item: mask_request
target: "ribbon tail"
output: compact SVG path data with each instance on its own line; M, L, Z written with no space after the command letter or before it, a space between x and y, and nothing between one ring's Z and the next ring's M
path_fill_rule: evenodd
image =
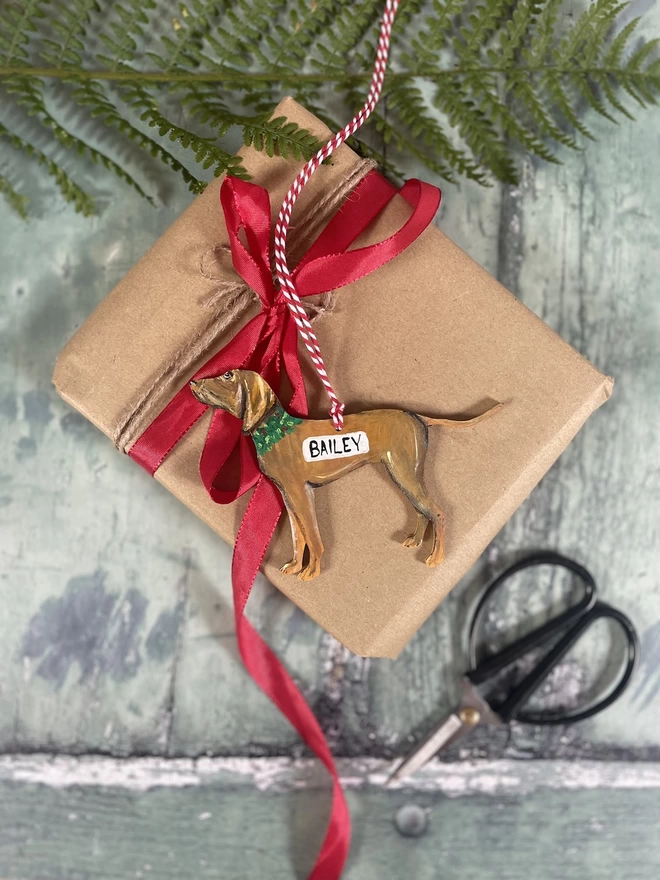
M255 682L292 724L306 744L322 762L331 774L333 785L332 807L326 835L309 880L339 880L350 846L350 816L331 751L318 722L300 691L279 659L246 618L244 612L251 589L283 509L283 503L277 488L261 475L246 510L236 540L232 564L232 576L238 646L245 667Z

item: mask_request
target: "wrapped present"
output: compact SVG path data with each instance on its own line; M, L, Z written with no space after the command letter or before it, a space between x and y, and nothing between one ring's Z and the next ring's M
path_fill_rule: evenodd
M434 416L471 417L496 400L505 404L496 416L467 431L432 428L425 468L426 487L446 515L445 560L433 569L422 564L427 551L406 549L400 545L414 522L414 511L381 467L367 466L315 492L318 518L325 545L322 574L310 584L278 571L291 555L291 535L286 521L279 523L264 561L265 575L295 603L356 654L394 658L476 559L561 453L591 413L610 396L612 384L435 227L429 226L391 261L316 303L321 315L314 325L327 367L350 412L389 407ZM219 180L205 190L96 309L59 356L53 381L61 395L128 454L195 372L229 344L260 310L260 303L233 266L219 195ZM354 216L371 201L363 182L378 172L343 145L306 185L294 210L292 230L293 264L305 257L320 231L347 205ZM233 543L247 503L247 493L230 504L218 504L206 490L198 472L212 413L207 412L190 426L153 471L155 477L224 539ZM273 216L302 164L245 148L241 154L253 180L268 191ZM388 199L351 247L381 242L405 226L411 215L409 200L397 195ZM324 125L290 98L275 110L323 139L329 135ZM301 354L309 382L311 417L324 418L327 411L322 387Z

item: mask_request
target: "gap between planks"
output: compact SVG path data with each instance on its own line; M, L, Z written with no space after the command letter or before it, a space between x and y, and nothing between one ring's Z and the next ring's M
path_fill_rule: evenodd
M212 785L253 788L262 791L313 790L329 786L328 776L318 762L311 759L230 757L224 758L173 759L155 757L122 759L98 756L53 756L45 754L0 756L0 782L44 785L56 789L75 787L99 787L135 791L147 791L157 788L182 788ZM431 762L411 779L397 782L383 792L402 790L439 793L451 798L475 795L500 796L504 794L528 795L540 789L569 790L587 790L600 789L619 790L660 789L660 762L604 762L585 760L535 760L525 761L503 760L484 760L449 763L437 761ZM390 762L371 758L338 759L337 764L342 782L347 789L382 788L394 765Z

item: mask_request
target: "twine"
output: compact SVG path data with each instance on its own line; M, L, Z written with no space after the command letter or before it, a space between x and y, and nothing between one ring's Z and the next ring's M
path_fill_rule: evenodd
M330 413L336 430L342 430L344 406L338 398L329 379L317 338L294 286L288 266L286 252L287 236L290 225L292 208L305 185L316 170L337 148L360 128L372 113L381 94L390 46L392 25L399 5L399 0L387 0L381 24L375 65L369 92L364 106L346 126L325 144L323 148L305 165L292 185L283 202L278 217L275 232L275 259L277 278L282 292L313 363L331 401Z
M152 420L151 414L155 409L162 410L172 395L172 386L183 376L189 378L200 359L208 353L219 338L244 315L251 306L260 302L257 294L243 280L225 280L209 271L208 258L218 264L220 253L229 249L214 247L204 252L200 258L200 275L216 283L215 288L201 300L201 305L208 313L208 317L184 346L169 359L120 417L112 436L113 443L120 451L127 452ZM377 166L373 160L362 159L358 162L336 189L327 194L290 228L292 235L291 250L295 260L301 257L321 230L361 180ZM332 291L309 299L305 301L305 317L308 322L317 320L334 308L335 296Z

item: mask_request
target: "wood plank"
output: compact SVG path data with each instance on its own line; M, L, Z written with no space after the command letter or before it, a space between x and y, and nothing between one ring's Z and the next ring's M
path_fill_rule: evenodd
M0 875L7 880L57 880L149 878L271 878L275 880L306 876L323 835L329 796L327 780L314 762L293 762L282 759L208 761L55 759L28 756L0 759ZM420 777L416 786L385 791L381 787L387 765L376 761L343 761L340 766L354 821L354 839L345 880L414 877L419 880L448 876L471 880L486 876L515 880L543 880L624 877L628 880L643 880L658 873L660 858L655 829L660 818L660 766L585 762L464 762L459 766L435 765ZM420 817L421 837L405 837L396 829L395 818L402 806Z
M357 704L369 707L370 726L351 728L351 745L357 752L376 742L399 750L443 715L452 696L455 671L464 663L460 646L468 603L480 584L524 552L540 548L556 549L581 561L593 571L605 599L626 611L638 628L643 640L643 660L634 686L619 703L594 719L572 728L536 731L514 726L511 736L487 731L462 745L462 755L522 755L531 756L659 754L657 693L660 689L660 582L658 578L660 503L657 439L660 433L660 300L656 294L660 280L660 189L656 111L641 113L615 127L587 110L584 119L598 139L579 154L560 150L561 166L525 160L521 186L503 189L498 238L497 277L548 324L603 371L616 377L613 398L589 422L493 543L490 551L420 632L394 666L372 663L367 697L358 690ZM516 633L533 597L538 600L530 610L536 615L552 603L557 608L566 594L561 578L519 578L496 610L490 634L515 622ZM598 627L582 651L567 658L557 672L554 684L570 702L576 677L606 668L607 629ZM648 36L660 31L660 5L645 11L642 28ZM467 205L465 230L476 227L480 213ZM446 187L445 204L451 205L464 196ZM442 223L441 227L460 242L468 237ZM468 241L466 249L480 261L482 252ZM350 688L346 696L347 712L354 713ZM640 13L629 8L620 24Z
M16 218L4 217L0 252L5 282L0 289L0 347L9 354L0 363L0 416L7 453L0 463L1 570L4 604L0 620L0 748L194 755L291 752L299 747L295 735L244 676L235 653L228 581L230 550L57 398L49 384L55 355L75 328L190 200L184 188L175 184L166 204L156 211L90 167L81 180L101 192L100 217L86 221L58 203L52 182L38 170L29 186L39 212L27 228ZM440 226L580 350L618 380L613 400L593 419L493 545L491 553L442 606L397 662L355 659L262 582L249 611L304 686L336 749L343 754L384 754L403 749L445 711L456 694L457 674L464 664L461 640L467 602L486 573L497 570L523 548L551 545L579 557L595 570L606 598L626 608L644 634L645 654L638 681L629 698L595 720L572 730L476 736L463 754L585 755L621 753L645 756L660 754L660 728L653 698L658 690L660 597L656 578L659 511L655 441L660 425L658 362L660 314L657 298L658 178L639 171L657 166L656 122L651 112L613 128L588 116L599 138L583 156L563 153L564 166L527 165L522 187L508 191L446 186ZM533 588L540 602L561 598L561 586L546 579L539 585L521 580L493 623L504 623ZM645 21L648 34L660 29L660 9L656 5ZM588 664L607 642L599 638L583 659ZM559 671L564 683L574 680L575 662ZM158 174L151 182L164 193L168 184ZM409 174L429 177L412 163Z
M44 749L157 754L254 749L257 753L292 746L296 739L289 726L249 682L235 654L229 575L231 550L128 459L118 454L98 431L59 399L50 383L54 361L63 344L117 280L133 265L192 198L182 183L166 208L155 209L117 185L98 219L83 219L61 205L48 180L38 181L45 189L34 194L44 213L26 225L18 218L4 217L0 248L4 282L0 290L0 349L8 355L0 361L0 414L4 456L0 464L0 549L3 607L0 617L0 750ZM263 580L253 613L294 671L312 691L319 676L316 657L321 634Z
M114 187L100 217L90 221L63 210L45 178L34 195L44 214L30 222L29 237L21 220L8 217L0 246L7 284L0 290L2 346L10 355L0 365L1 410L10 456L0 464L2 484L4 612L0 620L0 748L8 751L47 748L75 752L89 750L122 754L271 753L297 746L295 734L247 680L236 657L229 578L230 551L126 458L117 455L103 436L59 399L49 383L56 354L77 326L191 199L181 185L158 212L131 193ZM349 655L262 580L249 612L311 696L334 745L346 751L366 722L373 741L387 740L386 705L366 721L368 663ZM497 257L496 238L499 194L464 186L462 199L448 202L446 222L459 241L474 240L474 212L479 204L484 234L477 233L480 262L492 268ZM443 677L435 677L426 706L444 693ZM39 262L25 257L33 249L43 256Z

